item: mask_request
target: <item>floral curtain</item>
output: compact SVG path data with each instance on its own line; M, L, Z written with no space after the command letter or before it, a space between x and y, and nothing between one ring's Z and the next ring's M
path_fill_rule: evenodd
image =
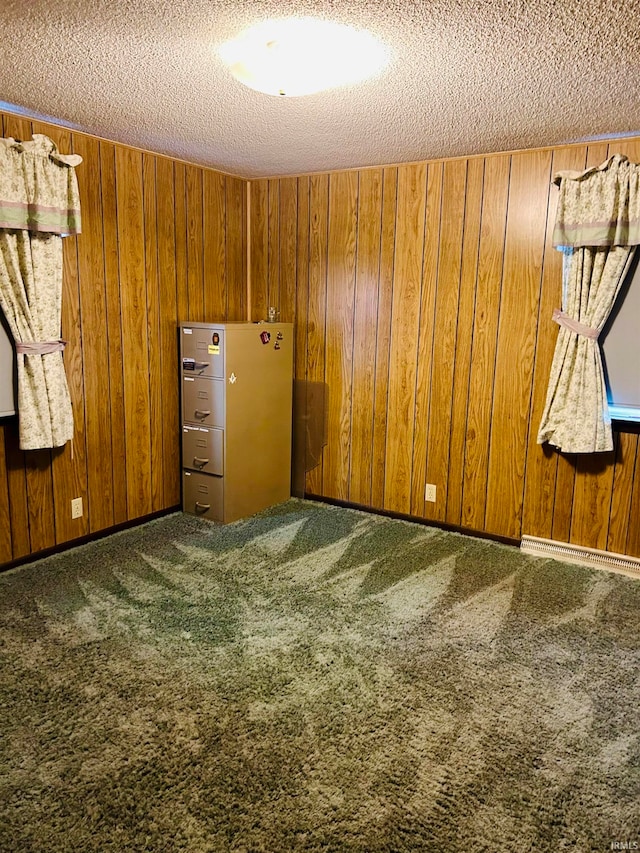
M6 318L15 343L18 375L18 404L20 447L26 450L61 446L73 437L73 416L62 356L65 344L60 338L62 282L62 236L80 233L80 203L74 167L83 161L78 155L60 155L52 139L35 133L31 142L22 142L9 138L0 140L0 306Z
M629 162L623 155L615 155L600 166L580 173L560 172L553 181L561 187L554 236L554 245L565 253L562 310L556 310L552 319L560 325L551 371L545 407L538 433L538 443L547 442L567 453L589 453L613 450L613 443L601 354L598 338L612 309L631 262L636 245L640 243L640 166Z

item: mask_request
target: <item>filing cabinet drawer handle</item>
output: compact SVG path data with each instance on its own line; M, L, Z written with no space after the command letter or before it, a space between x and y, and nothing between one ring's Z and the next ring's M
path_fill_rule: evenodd
M208 464L210 460L208 458L194 457L193 460L194 465L199 468L202 468Z
M207 417L211 414L210 410L198 410L196 409L194 413L196 417L201 418L203 419Z
M183 358L182 361L183 370L190 372L198 371L202 372L209 366L209 362L198 362L191 358Z
M210 510L211 506L210 504L201 504L200 502L196 501L195 505L196 511L203 512Z

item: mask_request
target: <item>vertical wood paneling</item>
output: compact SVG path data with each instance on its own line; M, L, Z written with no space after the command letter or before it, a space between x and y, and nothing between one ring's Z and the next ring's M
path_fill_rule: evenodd
M62 337L69 342L63 355L74 413L75 431L73 443L51 451L23 452L18 447L17 418L0 424L0 522L7 535L0 540L0 564L155 511L176 506L180 499L179 458L178 344L177 323L191 314L200 319L219 319L227 315L227 291L231 309L243 319L246 306L246 182L216 173L51 126L1 115L3 132L28 140L32 130L52 137L62 152L74 151L84 158L77 169L83 216L83 234L63 240ZM70 501L82 496L85 512L81 519L71 520ZM288 216L297 214L295 203L289 205ZM227 205L232 211L227 223Z
M554 504L552 522L552 533L551 538L561 541L569 541L573 506L573 496L575 477L576 456L569 454L558 454L555 487ZM549 449L544 451L549 454Z
M285 178L280 181L280 200L279 215L280 235L279 244L280 292L279 296L280 318L281 322L295 322L297 264L296 259L297 219L297 178Z
M585 459L582 455L577 457L570 539L571 542L598 549L607 549L609 518L613 485L615 450L607 453L594 454Z
M354 314L352 399L350 434L350 463L349 500L366 505L371 503L374 395L375 389L376 339L375 330L380 272L380 250L382 199L382 170L369 170L361 173L359 181L357 225L357 248Z
M119 265L123 350L127 497L130 517L138 517L152 512L151 483L151 417L149 379L148 316L145 274L142 162L142 153L117 147L116 152L116 181L117 185Z
M31 553L29 521L26 482L26 454L19 449L17 424L15 420L11 425L5 427L4 431L7 477L8 498L12 540L12 558L17 559Z
M296 322L295 331L296 338L295 353L295 376L297 380L307 380L307 334L308 312L309 282L309 216L310 182L308 177L302 177L296 180L297 198L296 264L296 309L295 318Z
M548 187L551 175L551 152L534 152L512 156L506 239L492 415L487 508L485 529L490 532L517 538L521 533L524 475L530 416L531 389L536 336L538 307L547 215Z
M424 497L426 477L426 465L433 356L433 343L435 332L435 325L433 321L438 279L438 268L442 213L443 163L429 164L427 176L425 227L422 266L422 288L420 298L416 377L416 386L411 491L411 513L422 516L424 509Z
M267 269L267 307L271 306L280 312L280 184L280 180L268 180L267 213L268 218L267 241L268 260Z
M250 208L251 232L251 320L256 321L267 319L268 287L269 239L268 230L269 225L268 206L268 181L252 181L251 186L251 204Z
M631 512L633 492L633 479L637 467L638 435L633 435L626 433L619 433L617 437L613 486L607 542L607 550L618 553L624 553L629 533L629 523Z
M179 383L175 380L178 375L178 342L177 325L179 321L178 312L176 274L174 176L173 162L165 158L157 158L156 167L158 261L160 330L163 443L163 481L164 507L175 506L180 501L179 444L174 438L179 432ZM219 277L212 275L211 280L206 277L208 256L205 252L205 306L215 299L210 293L224 292L223 285L224 275ZM205 194L205 221L219 222L219 217L215 215L215 201ZM219 242L219 236L213 227L208 232L215 247Z
M395 249L395 229L397 206L397 168L384 168L383 173L383 185L380 254L380 277L378 289L378 298L376 336L375 386L374 391L372 489L371 506L380 510L384 506L386 445L388 405L388 378L390 351Z
M32 138L32 122L28 119L21 118L15 115L5 114L3 124L4 136L13 138L22 141L26 141Z
M55 545L55 531L52 474L51 466L52 462L52 455L50 451L44 450L29 451L29 458L26 470L26 479L30 534L30 546L33 551L40 551Z
M443 193L441 220L441 234L438 265L438 282L435 308L433 356L431 368L430 411L427 450L426 481L436 485L438 501L424 503L424 516L445 521L449 475L449 464L454 374L456 354L464 220L465 212L467 165L466 160L455 160L444 164Z
M425 508L433 517L470 528L518 536L521 530L640 556L640 464L637 432L616 436L616 453L596 460L548 452L534 443L556 333L547 320L560 294L559 254L549 249L555 190L548 190L551 171L583 165L585 146L569 146L550 151L266 181L252 181L251 235L252 317L265 316L268 303L278 305L283 319L295 319L295 370L308 402L325 384L329 386L325 452L307 460L306 492L424 515L424 480L437 481L438 502ZM64 356L76 422L74 444L40 457L18 450L15 420L0 424L0 524L12 534L0 542L0 563L179 502L177 321L181 319L246 319L246 182L35 122L32 129L51 135L62 150L77 150L85 160L78 170L85 226L83 236L64 240L63 336L70 341ZM588 146L587 166L618 150L640 160L640 139ZM3 133L28 139L31 122L4 116ZM71 521L70 499L85 498L85 518Z
M313 467L311 459L311 435L309 413L309 399L307 381L307 345L309 282L309 190L310 184L308 176L296 180L297 203L296 258L296 283L294 375L293 464L292 493L298 497L304 497L307 471Z
M228 299L227 304L227 320L246 320L246 253L245 249L247 236L246 231L246 183L238 178L226 177L226 219L227 223L226 236L226 282Z
M186 176L186 167L180 163L174 163L175 209L175 259L177 286L178 312L179 321L182 322L191 320L189 305L188 275L187 264L187 216L186 203L187 199Z
M640 450L639 446L636 452L635 474L633 482L631 506L628 522L628 528L626 546L622 553L640 557Z
M104 257L105 296L107 320L109 397L111 416L111 455L113 474L113 509L114 521L117 525L128 519L127 486L124 474L126 466L123 345L122 338L122 319L119 278L115 157L115 146L108 143L100 142L100 165L102 189Z
M477 286L473 327L472 359L468 401L462 515L462 526L482 531L485 519L489 439L493 393L496 344L503 262L510 160L506 155L486 158L479 249Z
M465 454L465 439L467 424L467 403L469 396L469 384L478 266L478 256L484 175L484 160L477 158L468 162L461 276L454 372L454 383L451 420L450 463L446 501L446 522L457 525L461 523Z
M422 164L399 167L392 312L386 457L386 469L393 472L393 476L385 478L384 508L408 514L411 509L412 455L416 393L417 358L425 219L427 166Z
M352 196L333 192L346 173L298 178L298 187L310 186L310 194L298 196L296 340L302 355L295 374L329 384L328 444L318 465L306 476L306 492L428 517L480 531L517 538L522 532L573 541L588 539L587 530L621 549L639 548L631 519L638 515L638 435L626 433L618 442L616 460L605 460L601 472L596 461L560 454L536 444L537 426L543 405L556 332L548 319L558 302L561 286L561 256L550 247L556 190L550 187L551 171L582 166L606 158L606 145L596 145L396 167L384 168L380 200L369 195L381 172L372 169L349 173L360 187L355 226L343 227L352 215ZM281 299L283 269L292 263L291 230L284 220L286 178L278 186L278 218L274 220L275 181L270 181L262 215L270 224L252 236L252 249L267 261L261 278L278 284ZM334 278L334 267L351 270L351 235L356 228L355 292L349 275ZM438 501L424 505L424 481L436 482ZM350 386L351 416L348 429L343 421ZM349 489L344 493L347 448L349 452ZM271 269L274 246L278 246L278 271ZM298 219L310 199L310 220ZM352 381L345 380L344 365L352 363ZM379 256L374 250L380 215ZM332 188L329 202L325 190L327 180ZM368 318L375 303L375 323Z
M95 139L78 135L74 140L74 152L83 156L83 164L76 170L82 206L82 233L77 237L78 259L78 276L80 288L80 312L82 327L82 339L92 343L82 348L84 385L83 386L86 423L87 473L89 531L103 530L114 524L113 465L111 454L103 452L112 444L110 395L108 366L109 360L107 336L107 309L105 295L105 247L103 241L103 213L101 185L100 143Z
M204 321L209 322L219 321L226 318L227 293L225 271L226 261L226 248L225 244L226 222L225 187L225 176L218 173L207 171L203 177L203 218L205 239L204 244Z
M187 216L187 272L189 303L189 319L195 322L202 321L204 314L203 250L203 199L202 170L194 166L186 166L186 184L187 198L186 202Z
M64 355L65 370L73 408L74 422L74 435L72 443L52 452L52 472L54 492L55 522L57 543L63 543L89 532L87 506L88 492L86 436L84 402L83 348L78 281L76 241L66 237L63 244L62 337L68 342ZM85 512L81 518L71 519L71 499L83 497Z
M10 561L13 557L12 548L11 523L9 508L9 498L5 452L5 445L4 434L6 427L5 423L0 423L0 564Z
M310 177L309 224L309 286L307 352L307 381L314 384L314 399L321 399L325 383L325 340L328 218L329 178L325 174ZM323 452L317 460L310 458L307 470L307 491L318 495L322 494L322 484ZM315 422L309 426L314 433L323 433L323 427L316 422L321 418L326 424L326 417L322 407L314 407L308 411Z
M164 506L163 485L164 475L163 434L164 425L162 395L162 367L160 325L160 299L158 265L158 250L156 166L155 158L147 154L143 156L144 229L145 273L147 295L149 364L150 440L151 466L151 510L156 511ZM202 282L200 282L200 294L202 298ZM200 259L203 253L200 246ZM197 214L192 217L197 221Z
M329 187L329 215L326 308L328 319L325 338L325 377L328 393L328 440L324 456L323 479L323 494L334 498L347 499L349 484L349 450L351 439L352 366L357 220L358 177L356 172L341 172L331 175Z

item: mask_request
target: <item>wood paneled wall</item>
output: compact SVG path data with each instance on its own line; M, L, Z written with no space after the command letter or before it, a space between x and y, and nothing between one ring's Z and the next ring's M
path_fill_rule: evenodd
M178 321L185 320L246 319L246 181L40 123L0 114L3 135L30 140L32 132L51 136L62 152L76 152L84 158L77 170L82 206L83 234L64 239L63 338L69 342L64 357L75 417L74 443L53 451L21 452L18 447L16 419L0 421L0 564L179 504ZM78 496L84 499L84 518L71 520L70 501Z
M283 320L296 320L296 379L327 385L326 442L319 461L308 459L306 493L421 517L513 539L527 534L640 556L640 457L637 432L617 432L615 453L589 456L566 456L535 442L558 328L551 320L552 309L561 303L561 255L550 246L557 194L550 182L555 171L596 165L616 150L640 161L640 139L623 139L607 143L281 179L251 182L251 287L253 319L265 318L268 304L279 308ZM437 486L436 503L423 500L427 481Z
M327 386L326 443L318 460L309 460L305 492L514 538L524 533L640 556L640 459L638 432L617 432L614 453L572 457L535 444L557 329L549 317L560 299L561 256L550 245L557 194L549 182L554 171L599 163L616 150L640 161L640 139L626 139L591 145L251 182L251 311L253 319L265 318L268 305L276 305L283 320L296 322L296 379ZM0 421L0 565L179 503L177 324L180 319L246 318L246 184L243 180L40 123L1 114L3 135L29 139L32 132L47 133L63 151L81 153L84 162L77 170L83 207L83 234L64 240L63 337L69 342L64 355L76 423L74 447L27 453L19 451L15 419ZM72 521L69 502L79 496L84 499L85 516ZM425 482L437 485L436 503L424 502Z

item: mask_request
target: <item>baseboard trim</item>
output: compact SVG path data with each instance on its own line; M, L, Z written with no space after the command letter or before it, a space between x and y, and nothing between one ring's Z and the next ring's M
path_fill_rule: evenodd
M58 545L35 552L13 560L0 565L0 573L31 563L44 558L105 537L117 532L140 525L149 521L181 510L181 506L177 505L172 507L157 511L138 518L127 521L65 542Z
M461 534L470 537L499 542L506 545L518 547L520 543L520 539L479 531L461 526L394 511L375 508L357 503L338 499L329 498L311 493L304 493L304 499L325 503L330 505L353 509L390 518L408 521L419 524Z
M525 535L522 535L520 550L531 555L555 558L605 570L621 573L640 580L640 559L633 557L612 552L589 548L572 544Z

